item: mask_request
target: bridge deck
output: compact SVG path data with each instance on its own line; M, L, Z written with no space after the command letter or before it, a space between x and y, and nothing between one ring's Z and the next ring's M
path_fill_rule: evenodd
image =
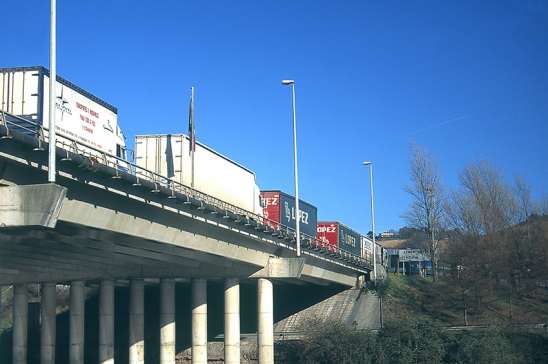
M22 280L35 274L56 279L60 272L71 273L65 279L87 278L107 276L169 276L248 277L264 271L272 257L294 257L294 235L290 229L272 230L257 216L183 186L176 186L149 171L136 171L134 165L124 164L110 155L100 160L74 145L61 141L57 149L58 159L58 184L68 189L62 204L56 227L52 229L24 227L0 230L0 250L6 272L12 271L11 280L16 276ZM7 185L26 185L45 183L47 164L46 144L39 133L22 133L7 122L0 126L0 183ZM356 277L371 270L368 262L345 252L329 252L310 237L304 236L303 254L305 261L299 280L306 279L325 284L332 282L353 285Z

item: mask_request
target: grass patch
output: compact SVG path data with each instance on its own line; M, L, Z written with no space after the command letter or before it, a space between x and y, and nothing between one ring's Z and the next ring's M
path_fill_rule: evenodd
M464 307L461 289L447 281L433 282L429 279L424 279L418 276L404 276L390 273L388 286L384 300L384 314L386 320L404 320L409 318L422 319L428 319L441 326L457 326L464 325ZM480 307L469 301L467 309L467 319L469 325L475 325L543 323L548 321L548 290L540 288L519 298L514 297L510 299L504 292L493 292L485 296Z

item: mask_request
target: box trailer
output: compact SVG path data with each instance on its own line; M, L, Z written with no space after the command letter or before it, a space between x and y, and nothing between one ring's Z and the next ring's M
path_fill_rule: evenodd
M278 230L281 225L296 229L295 197L278 190L272 191L261 191L261 197L263 209L263 216L267 219L270 226ZM315 238L316 233L317 215L317 208L299 198L300 232Z
M117 108L113 106L61 77L57 76L55 88L56 102L56 130L61 139L67 137L79 143L125 159L125 138L118 124ZM32 121L44 127L46 137L49 123L49 72L46 68L38 66L36 67L0 68L0 110Z
M317 227L317 239L328 245L334 252L337 248L346 252L359 256L361 255L361 234L338 222L318 222Z
M361 257L365 259L370 259L372 262L373 256L373 242L366 236L361 235L360 237L361 243Z
M258 215L262 215L262 209L260 203L259 189L256 183L256 177L254 172L235 162L201 143L196 142L194 157L194 189L228 203ZM188 136L183 134L160 134L156 135L137 135L135 139L134 152L136 165L149 170L184 185L191 187L192 183L192 166L190 150L190 142Z

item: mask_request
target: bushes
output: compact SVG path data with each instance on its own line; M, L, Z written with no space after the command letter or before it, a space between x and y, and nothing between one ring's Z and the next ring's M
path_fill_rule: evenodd
M477 332L462 332L454 334L449 334L445 336L446 350L445 363L475 363L479 364L502 363L509 364L525 362L521 359L519 354L512 345L510 339L503 332L496 330L488 330Z
M416 363L443 363L444 349L441 331L428 321L424 320L417 321L405 321L391 322L387 323L383 329L379 331L377 339L376 356L376 363L395 363L399 364Z
M510 341L515 351L520 353L523 357L523 363L544 363L548 362L548 332L542 334L529 332L510 332L509 335Z
M427 320L405 320L407 321L390 322L376 334L369 332L353 330L338 323L325 324L312 327L306 338L299 342L281 343L276 345L277 362L310 364L315 363L370 363L389 364L436 363L478 364L489 363L515 363L548 362L546 347L548 343L548 335L508 333L496 330L451 332L443 331Z
M371 363L374 356L374 339L371 335L348 328L341 324L335 323L322 329L314 330L305 343L299 363L321 364L336 363Z
M276 348L277 356L276 362L290 363L323 364L339 363L343 364L360 363L373 363L375 342L374 336L368 333L351 329L339 323L329 323L331 324L310 325L310 330L306 338L299 342L288 342L278 344Z

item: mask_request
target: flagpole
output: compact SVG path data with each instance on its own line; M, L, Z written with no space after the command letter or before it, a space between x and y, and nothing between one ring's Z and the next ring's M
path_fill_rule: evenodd
M192 125L192 134L194 134L190 136L191 140L190 142L194 145L191 146L191 187L194 188L194 163L195 135L194 114L194 95L195 91L194 86L192 86L191 91L191 104L192 116L191 114L192 121L191 119Z

